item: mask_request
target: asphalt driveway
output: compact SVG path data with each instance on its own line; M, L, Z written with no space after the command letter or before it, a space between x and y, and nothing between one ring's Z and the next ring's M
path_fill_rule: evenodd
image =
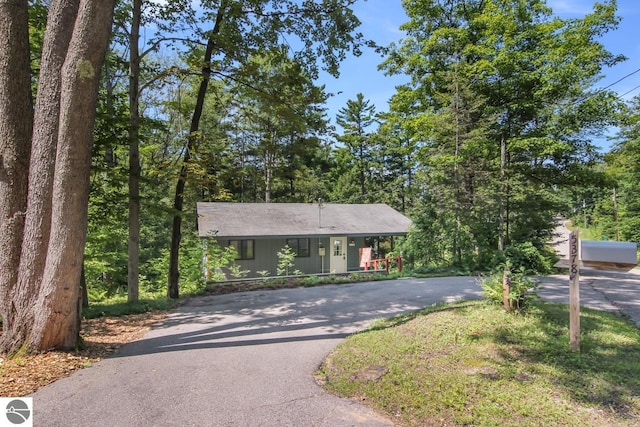
M583 268L580 272L580 302L582 306L608 311L627 316L640 328L640 273L637 269L627 273L591 270ZM569 304L569 280L567 276L550 276L542 279L538 293L544 300Z
M358 403L331 395L315 384L313 374L329 351L350 334L363 328L374 319L416 310L441 301L481 298L481 290L475 277L410 279L346 285L245 293L195 298L177 310L140 340L124 346L117 355L43 388L34 394L34 421L37 426L363 426L390 426L392 422ZM640 325L639 304L640 277L631 275L596 275L591 280L585 274L582 303L614 311L626 310ZM540 292L545 299L564 301L569 279L552 277L545 280ZM593 296L586 291L593 287Z

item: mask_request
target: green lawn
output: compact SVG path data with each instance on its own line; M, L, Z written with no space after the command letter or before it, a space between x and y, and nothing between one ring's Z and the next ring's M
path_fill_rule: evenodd
M484 301L435 306L422 312L375 323L368 331L352 336L330 354L318 373L318 377L330 391L362 401L393 418L399 425L548 426L640 426L640 331L629 321L605 312L582 309L582 352L569 352L568 306L537 302L523 315L514 315Z

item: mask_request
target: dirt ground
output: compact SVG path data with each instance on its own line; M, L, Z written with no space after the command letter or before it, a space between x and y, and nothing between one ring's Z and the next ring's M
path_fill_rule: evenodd
M167 312L155 312L117 317L106 317L84 320L82 326L81 335L86 345L86 349L78 351L68 352L53 351L41 354L17 357L10 359L0 353L0 397L21 397L33 393L39 388L65 377L77 370L88 367L116 351L121 346L126 343L142 337L149 330L151 326L164 318Z

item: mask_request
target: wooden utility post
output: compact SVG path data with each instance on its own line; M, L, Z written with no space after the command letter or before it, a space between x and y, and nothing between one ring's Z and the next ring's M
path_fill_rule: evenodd
M617 190L614 186L613 193L614 217L614 218L616 229L616 241L620 241L619 220L618 212L617 195Z
M580 348L580 305L579 282L579 256L578 252L579 232L577 229L570 233L569 243L570 279L570 290L569 294L570 304L570 349L577 352Z
M637 265L637 244L633 242L587 241L579 241L579 230L574 230L569 237L569 255L570 287L569 291L570 327L570 350L575 351L580 351L580 297L579 284L580 266L608 271L629 271ZM566 263L560 262L555 266L566 267Z

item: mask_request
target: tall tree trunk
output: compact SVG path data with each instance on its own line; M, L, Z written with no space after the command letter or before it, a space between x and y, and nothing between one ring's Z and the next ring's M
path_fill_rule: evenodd
M498 249L500 253L503 253L505 246L505 213L506 209L505 205L506 193L506 160L507 154L506 139L503 134L500 144L500 185L499 206Z
M85 308L89 307L89 300L88 291L85 272L84 264L83 264L81 272L81 277L80 281L82 290L82 307Z
M205 52L202 73L202 78L199 89L193 114L183 162L178 179L174 199L174 209L176 213L173 218L168 277L168 296L173 299L179 298L179 252L181 237L181 232L182 214L184 199L184 190L186 185L187 173L187 166L190 159L190 154L196 134L199 128L200 119L202 114L206 94L211 74L211 61L214 50L216 46L216 37L219 33L221 24L228 6L229 0L223 0L219 8L214 27L210 33Z
M139 192L140 182L139 137L140 120L139 105L139 84L140 72L139 37L142 9L142 0L134 0L133 5L130 38L129 102L130 106L129 127L129 177L128 181L129 193L129 201L128 224L129 228L128 243L128 301L139 301L139 251L140 229L140 196Z
M32 351L75 347L79 330L79 301L80 279L86 234L91 145L100 69L108 43L114 0L58 0L51 3L47 21L39 81L39 90L34 119L37 125L33 135L33 153L30 167L24 167L24 174L29 173L28 200L24 233L12 231L13 247L8 248L11 253L22 253L16 287L2 283L3 335L0 350L10 352L19 350ZM20 105L30 98L28 34L12 35L6 38L9 52L23 41L28 44L22 58L15 57L16 64L28 65L8 84L28 93L13 93L2 99L12 104L13 112L1 117L20 130L25 122L32 123L31 110L25 114ZM28 26L28 15L12 14L13 24ZM0 142L12 133L0 127ZM0 68L0 80L8 74ZM0 82L1 90L5 91L4 82ZM12 16L2 10L1 16ZM6 259L3 250L0 259ZM26 147L31 135L27 135ZM19 112L21 117L11 115Z
M52 77L39 80L38 92L36 100L29 172L28 200L22 244L18 282L13 298L17 307L14 318L7 319L9 324L6 330L6 347L12 347L16 343L26 340L26 331L23 325L33 323L33 311L29 308L39 290L45 266L47 248L50 236L53 181L59 125L58 121L51 118L58 117L60 109L60 96L62 77L59 71L63 66L78 10L79 0L68 2L53 2L50 6L49 12L51 19L60 21L60 25L47 26L42 53L41 68L41 75ZM10 338L14 343L9 343Z
M78 309L81 275L87 228L87 219L92 143L100 72L108 45L115 0L81 0L65 63L61 71L62 77L59 123L58 146L53 184L53 196L51 230L43 279L34 310L34 323L27 344L32 351L53 348L72 348L76 346L79 334Z
M461 107L460 91L457 70L457 62L454 73L454 103L453 107L454 115L455 138L454 157L454 205L455 229L453 239L453 255L454 265L460 266L462 262L462 250L461 246L462 224L462 211L464 208L462 197L462 184L459 161L459 156L461 148L461 125L460 121Z
M265 203L270 203L271 201L272 180L275 154L267 150L264 155L265 167L264 175L265 185Z
M360 196L364 198L366 194L365 174L365 170L364 147L364 137L361 137L359 149L359 154L360 160L359 158L360 168L360 182L361 192ZM363 198L359 203L364 203L365 201Z
M3 320L3 342L9 337L8 332L19 308L13 303L13 295L17 285L27 197L29 157L32 126L32 113L29 50L28 5L24 0L0 1L0 36L3 41L0 47L0 314Z

